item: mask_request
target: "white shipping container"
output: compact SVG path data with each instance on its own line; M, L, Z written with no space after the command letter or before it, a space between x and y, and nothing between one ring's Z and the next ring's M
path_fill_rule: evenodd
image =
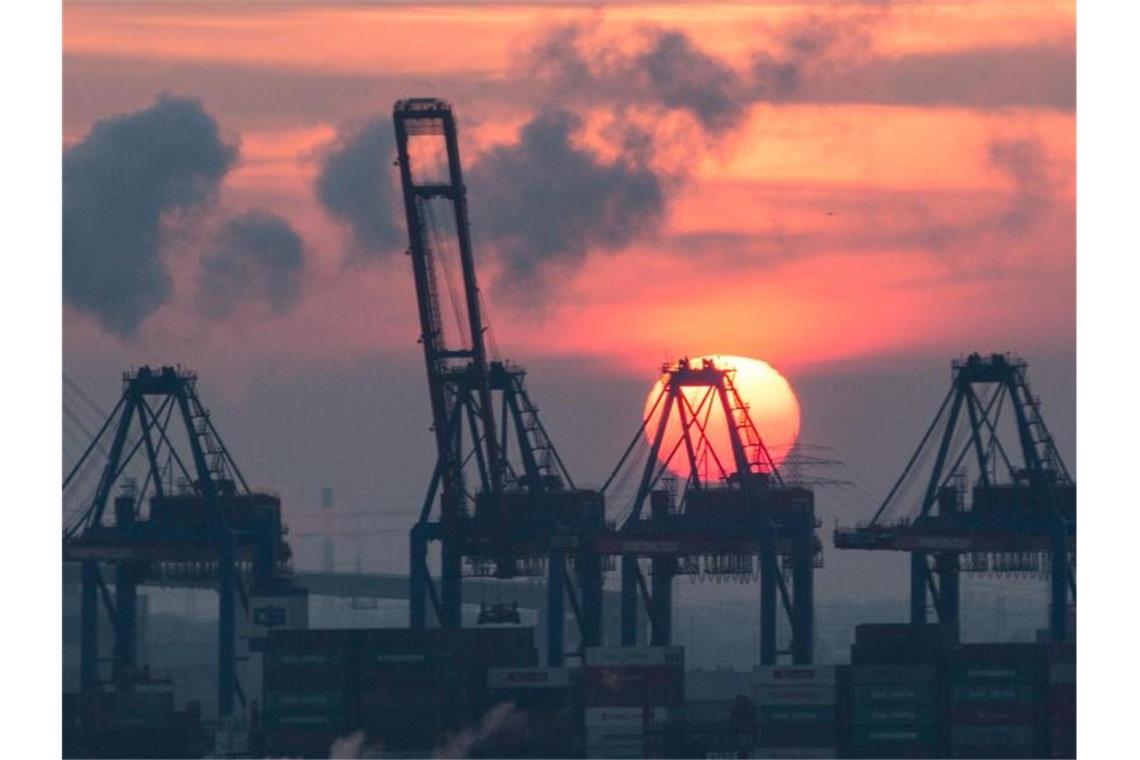
M601 728L608 727L623 730L633 727L644 727L648 722L661 721L667 721L670 716L670 710L665 707L654 707L591 707L585 708L585 723L588 732L591 728Z
M760 685L794 683L835 683L836 677L836 670L834 666L761 666L753 669L753 684Z
M588 667L627 666L650 666L673 665L684 666L684 650L681 646L634 647L606 646L586 648L584 655L584 665Z
M794 685L761 685L753 687L753 701L758 706L765 706L769 705L786 706L829 705L836 703L836 687L834 683L807 683Z
M515 668L488 668L487 673L487 686L491 689L544 688L565 688L571 684L571 668L517 667Z

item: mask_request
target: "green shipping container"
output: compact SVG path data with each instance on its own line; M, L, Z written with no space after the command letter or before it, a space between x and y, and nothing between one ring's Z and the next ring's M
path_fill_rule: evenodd
M1035 685L1042 674L1042 669L1034 663L989 664L969 663L955 663L950 670L952 684L966 686L996 684L1004 685L1019 684Z
M338 730L347 723L347 704L346 695L339 691L267 691L265 695L265 707L263 711L263 722L267 730L295 731L300 730Z
M936 689L930 685L908 684L856 684L852 691L854 705L866 704L879 705L899 705L934 704L936 700Z
M893 744L929 744L935 741L935 728L933 724L918 726L902 727L878 725L857 725L852 728L852 738L855 746Z
M936 708L933 702L915 702L907 704L876 704L865 702L858 702L853 705L852 723L859 725L883 725L894 726L933 725L936 719Z
M952 701L957 704L999 703L1006 704L1028 704L1034 702L1035 696L1035 690L1030 684L1014 682L1010 683L1000 683L965 685L959 685L952 688Z
M761 705L756 708L757 719L760 724L777 724L834 723L836 714L834 705L814 705L792 706Z

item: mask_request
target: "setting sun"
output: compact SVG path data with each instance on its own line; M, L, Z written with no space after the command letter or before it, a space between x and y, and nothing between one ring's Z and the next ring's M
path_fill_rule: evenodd
M800 426L800 410L798 401L788 381L774 368L762 360L730 355L706 355L692 358L692 365L698 365L705 360L711 360L717 367L735 369L734 384L760 436L778 468L798 437ZM720 474L714 460L718 460L731 472L733 459L725 416L721 404L702 403L708 389L697 386L687 386L683 391L692 409L699 411L699 420L705 430L714 458L698 457L702 477L715 478ZM689 474L689 463L678 445L683 430L679 415L671 413L659 453L659 460L668 462L669 471L684 477ZM660 405L654 410L654 405L663 390L663 377L657 380L646 399L643 414L649 421L645 428L645 436L651 441L661 413Z

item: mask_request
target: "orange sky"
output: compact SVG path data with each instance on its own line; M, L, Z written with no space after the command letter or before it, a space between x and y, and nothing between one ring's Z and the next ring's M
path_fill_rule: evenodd
M76 353L113 351L142 359L175 346L242 361L351 360L381 350L409 350L417 332L410 273L402 255L365 268L345 268L348 232L318 205L312 189L322 151L341 125L388 113L394 95L435 94L456 102L468 164L494 145L514 142L518 127L546 103L545 86L526 70L524 52L557 22L580 22L597 44L629 49L647 24L683 32L700 49L742 72L756 50L779 49L796 25L822 22L845 32L831 57L805 67L805 96L788 102L757 99L734 128L711 138L674 114L662 119L655 165L682 178L669 193L666 216L658 228L615 251L595 251L559 277L559 289L538 310L513 303L494 285L499 266L491 245L480 245L478 216L472 220L497 343L511 356L590 356L640 375L669 355L722 352L762 357L782 369L916 350L946 356L978 345L1065 352L1074 347L1074 110L1001 89L1008 80L1036 87L1034 71L988 73L971 62L992 54L1033 57L1073 49L1076 28L1072 3L976 3L887 6L628 4L602 11L562 6L395 7L191 3L65 4L65 142L73 146L100 117L146 108L162 90L195 97L241 147L239 162L223 181L218 213L263 206L289 219L308 246L303 299L292 312L271 317L251 307L224 324L202 324L189 308L197 263L193 253L169 257L175 295L128 339L106 335L79 311L67 310L65 348ZM915 62L917 76L964 78L944 102L927 102L920 87L892 92L891 66ZM612 103L575 102L588 127L579 142L603 156L608 146L599 126L613 121ZM1004 142L1036 146L1037 163L1025 177L993 160L991 148ZM846 102L833 91L866 82L866 102ZM275 83L263 99L247 97L245 81ZM1003 222L1026 208L1033 212L1013 226ZM474 216L480 187L470 186Z

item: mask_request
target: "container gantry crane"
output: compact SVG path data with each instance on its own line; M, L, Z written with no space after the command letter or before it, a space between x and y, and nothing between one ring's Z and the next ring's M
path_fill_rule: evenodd
M445 627L462 627L462 579L465 574L502 578L547 575L547 662L560 665L565 653L562 626L568 599L578 625L581 646L601 643L603 561L589 549L592 536L605 530L604 501L599 491L577 488L553 446L524 385L525 372L518 366L488 358L483 315L470 233L455 117L450 103L429 97L397 101L393 115L411 261L415 286L437 458L420 516L410 535L410 626L426 627L429 600L438 622ZM428 542L440 543L439 589L427 568ZM442 314L441 295L449 295L455 314L454 334L448 335ZM463 288L453 288L448 276L458 266Z
M235 696L244 701L236 670L237 602L248 610L250 595L294 595L285 575L291 552L283 537L279 498L250 490L196 391L197 376L178 367L143 367L123 375L123 392L114 408L63 481L63 492L83 480L76 476L101 455L106 457L94 493L63 530L63 560L81 565L80 628L80 680L83 693L97 693L107 681L118 691L130 691L146 676L137 663L136 614L138 585L186 577L219 590L218 709L224 719L234 712ZM111 619L114 638L111 679L100 679L97 636L100 599ZM114 567L114 594L107 588L99 565ZM134 462L140 462L145 473L142 485L128 475Z
M743 581L760 579L760 663L775 664L780 655L789 655L795 664L809 664L813 658L813 570L822 563L822 547L815 533L814 495L811 489L785 484L734 384L735 370L706 358L698 362L686 359L664 365L660 392L603 490L613 483L647 429L651 446L631 508L616 534L600 536L595 543L600 553L621 555L622 645L631 646L637 642L638 599L642 600L649 619L652 645L669 645L672 635L672 585L675 575L736 578ZM731 459L722 462L709 436L715 411L723 419L730 443ZM679 500L662 484L672 462L680 460L686 476ZM777 641L777 617L782 607L791 629L791 642L781 649ZM648 559L651 580L646 584L641 560ZM676 441L666 440L671 422L679 432Z
M1076 599L1076 488L1041 414L1041 402L1029 389L1026 363L1007 354L973 354L952 364L952 385L899 479L869 522L853 528L836 528L833 542L840 549L910 552L910 621L917 624L925 623L929 602L951 641L960 636L960 572L1032 575L1050 575L1049 637L1054 643L1067 640L1066 612ZM921 494L902 518L887 518L903 499L907 483L919 483ZM971 461L977 474L967 505L967 466Z

